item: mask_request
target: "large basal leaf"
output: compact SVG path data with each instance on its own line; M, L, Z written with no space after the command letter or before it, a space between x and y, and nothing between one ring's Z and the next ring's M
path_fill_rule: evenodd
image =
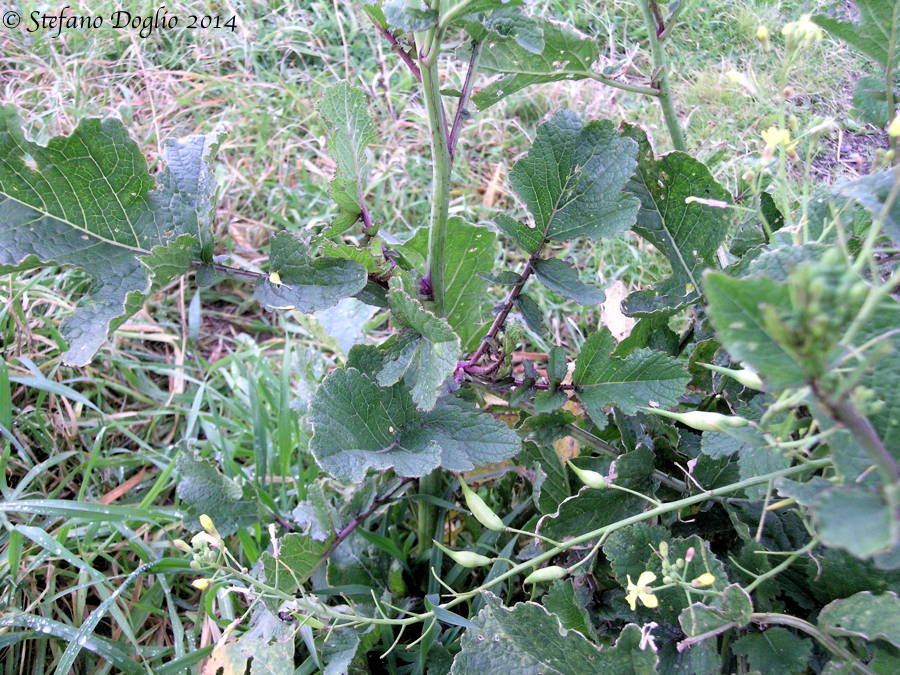
M340 83L327 89L319 110L328 131L328 147L337 165L335 176L331 184L331 195L340 208L340 214L328 234L333 235L344 231L358 219L364 208L364 193L367 186L367 166L366 155L367 147L376 141L376 128L367 111L364 92L345 83Z
M895 592L888 592L881 595L874 595L868 590L844 599L834 601L823 608L818 617L819 626L825 631L833 635L859 637L869 641L879 639L889 641L895 648L900 649L900 599Z
M474 351L487 331L487 325L491 319L491 301L487 293L488 284L483 277L492 271L497 252L496 235L485 228L470 225L458 218L451 218L448 222L445 244L444 311L446 321L458 336L464 353Z
M414 298L404 291L399 279L391 280L391 289L388 294L390 306L395 319L408 329L389 351L384 365L377 377L378 384L384 387L391 386L403 378L410 390L412 398L419 409L432 410L445 380L453 374L461 356L460 341L447 322L426 309Z
M762 305L768 305L780 310L789 310L791 305L787 286L765 278L747 279L735 279L719 272L707 272L704 278L704 291L709 304L708 311L720 341L734 359L748 364L760 374L767 385L776 388L798 386L806 382L806 375L794 356L777 342L765 327L762 316Z
M300 589L322 562L324 553L328 550L329 541L317 541L306 535L295 533L289 533L279 539L277 557L271 552L265 552L261 557L266 583L286 593L293 593Z
M490 35L483 47L479 67L483 72L502 75L501 77L476 93L472 99L480 110L484 110L509 95L530 85L563 80L579 80L590 76L590 69L599 57L600 44L597 40L583 37L569 29L547 21L539 22L543 38L543 48L539 54L530 50L538 45L533 41L522 44L521 32L516 36L505 39L493 39Z
M728 192L716 182L704 164L683 152L672 152L657 159L644 130L627 124L622 133L638 142L637 169L625 190L640 199L640 209L633 229L667 257L672 267L672 275L648 291L639 291L625 300L625 313L641 316L661 311L672 312L699 297L702 270L716 266L716 252L725 239L730 223L729 211L690 198L727 203L731 201Z
M425 414L417 410L407 388L401 382L389 388L378 387L375 381L355 368L333 371L318 389L311 411L314 435L310 443L310 449L320 466L334 477L350 482L362 482L368 469L384 470L393 468L398 475L418 477L429 473L439 466L455 471L471 470L477 466L507 459L516 455L521 447L518 436L499 421L463 402L452 398L441 400L433 410ZM351 352L351 364L355 355Z
M166 144L167 168L155 182L138 147L119 120L84 119L70 136L55 136L44 147L25 139L13 108L0 109L0 273L56 264L78 266L95 280L90 292L61 327L69 348L63 357L68 365L87 365L111 332L139 308L151 288L189 270L191 261L211 252L209 225L215 183L207 162L217 144L217 136L192 135Z
M822 15L815 15L812 20L834 35L850 44L886 69L890 66L895 67L900 61L900 3L896 0L857 0L855 4L858 8L860 20L858 24L838 20ZM894 58L889 65L889 56Z
M607 675L634 675L641 673L655 672L657 657L653 651L640 649L641 631L635 624L626 625L613 648L600 649L577 631L563 628L557 617L538 604L531 602L518 603L511 608L504 607L498 598L489 592L484 592L485 606L474 619L475 627L467 629L460 642L462 648L455 658L450 672L457 675L468 675L474 673L515 673L519 675L537 675L547 673L562 675L582 675L586 673L603 673Z
M618 133L610 121L596 121L583 125L578 115L570 111L562 111L540 126L528 155L514 166L510 173L510 184L530 210L542 240L564 241L582 236L599 239L625 230L633 224L639 203L636 198L621 192L635 168L636 143Z
M676 360L662 353L646 349L639 349L622 358L611 356L616 344L607 328L602 328L588 338L578 357L573 377L577 395L594 421L604 419L603 406L617 406L627 415L634 414L642 406L667 408L674 406L691 378L685 368Z
M893 200L889 208L885 212L885 207L891 194L900 182L900 173L896 168L882 171L839 186L835 189L838 194L855 199L871 213L873 219L882 218L884 231L896 241L900 240L900 188L897 189L898 194Z
M356 261L329 257L311 259L308 253L308 246L287 232L281 232L273 237L270 244L269 277L259 279L255 287L255 298L269 308L282 310L295 309L302 312L310 313L336 305L342 298L355 295L365 287L367 280L366 268ZM278 273L274 278L271 273Z

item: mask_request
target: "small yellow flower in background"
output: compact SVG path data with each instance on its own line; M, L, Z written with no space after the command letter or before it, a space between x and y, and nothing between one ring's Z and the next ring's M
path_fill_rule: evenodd
M190 584L195 588L201 591L206 590L210 585L209 579L202 578L196 579Z
M757 95L758 91L755 85L747 75L736 70L732 69L726 73L726 77L734 84L740 85L747 93L753 96Z
M636 608L638 599L646 607L652 609L658 607L658 598L653 594L653 590L649 587L657 578L653 572L649 571L645 571L640 574L637 583L633 583L629 575L627 575L626 600L633 612Z
M276 271L274 271L269 273L268 279L271 284L279 288L283 283L281 279L280 274Z
M767 160L771 158L776 148L783 145L790 152L793 148L791 141L790 130L774 126L771 126L761 133L762 138L766 145L763 154L763 158Z
M206 514L201 514L199 517L199 521L203 529L208 533L212 535L218 536L218 533L212 520L211 517Z
M770 47L769 30L765 25L758 25L756 32L756 37L766 51L769 51Z
M803 14L798 21L790 22L783 27L782 32L783 36L790 42L795 42L800 46L805 46L820 40L824 37L824 33L823 29L813 22L810 14Z
M888 128L888 135L895 138L900 136L900 113L891 122Z
M716 578L712 573L706 572L697 577L691 581L691 585L695 588L701 588L709 586L715 583Z

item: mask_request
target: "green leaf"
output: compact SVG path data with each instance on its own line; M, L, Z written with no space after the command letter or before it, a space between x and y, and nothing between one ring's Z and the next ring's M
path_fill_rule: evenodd
M331 194L341 211L336 224L327 233L331 236L338 234L354 223L365 209L364 196L367 185L367 166L366 155L367 147L375 142L377 135L376 128L367 111L365 95L362 91L342 82L326 90L319 112L322 117L328 132L328 146L337 166L335 176L331 184Z
M290 533L285 535L278 540L279 551L277 557L266 551L261 557L266 583L286 593L293 593L300 589L322 562L324 553L328 550L329 541L317 541L306 535L295 533Z
M560 503L571 495L568 477L565 467L553 447L531 443L527 443L519 458L519 462L527 469L534 473L534 477L531 481L535 505L542 514L551 513L557 510Z
M887 169L880 172L871 174L862 178L838 186L835 190L838 194L854 199L870 212L873 219L883 217L883 229L893 240L900 240L900 186L900 174L894 169ZM885 213L885 208L892 193L896 195Z
M209 226L215 182L207 162L219 142L216 136L195 135L166 143L165 157L168 167L155 182L138 147L118 120L83 119L70 136L56 136L44 147L25 139L13 108L0 108L0 249L0 273L29 269L42 265L72 265L82 269L95 280L90 292L62 324L62 334L69 346L63 357L66 363L82 367L88 363L113 330L139 309L150 290L153 276L162 281L186 272L191 265L184 252L190 240L193 259L211 254Z
M615 405L627 415L634 414L640 407L649 406L668 408L674 406L691 378L683 366L667 355L647 349L636 350L623 359L611 356L616 344L607 328L602 328L586 341L577 359L573 379L578 397L593 420L604 418L603 407Z
M543 23L522 13L518 7L503 7L503 2L497 1L492 3L499 7L493 11L475 16L465 24L467 32L475 39L481 41L489 39L513 39L519 48L533 54L541 54L545 47Z
M563 80L580 80L591 76L591 67L599 57L600 44L597 40L583 37L562 26L547 21L539 22L543 36L543 50L539 53L534 53L525 47L515 38L493 40L489 38L482 50L479 68L486 73L503 75L500 78L483 88L472 97L479 110L484 110L509 95L530 85ZM528 47L536 47L536 43L532 40Z
M693 603L683 610L679 617L679 623L687 635L696 636L722 627L731 624L735 627L743 627L749 625L753 608L750 596L737 584L731 584L724 589L721 596L715 598L709 605L701 603Z
M777 448L768 447L748 443L740 452L738 459L740 478L743 480L789 467L792 462L791 457ZM745 488L745 494L751 499L764 499L768 486L764 484Z
M860 22L856 24L838 20L822 15L815 15L812 20L835 36L850 44L886 69L895 67L900 61L900 3L889 0L857 0L856 5L859 11ZM889 55L893 55L893 60L889 64Z
M735 654L747 656L752 670L762 673L783 673L791 675L807 672L807 665L812 652L812 640L800 637L785 628L773 627L761 633L750 634L740 638L733 643L732 650Z
M542 232L537 227L530 227L520 222L505 214L501 214L496 216L494 221L500 230L506 234L525 251L532 254L538 252L543 242Z
M860 637L868 641L879 639L887 641L900 650L900 599L895 592L888 592L881 595L875 595L866 590L844 599L834 601L825 606L820 613L818 619L819 626L826 632L838 636L849 636Z
M538 525L541 534L556 540L560 540L610 524L641 511L649 503L636 496L614 489L596 489L582 486L578 493L562 501L556 511L543 517ZM652 452L645 445L633 451L619 456L615 461L616 483L632 490L647 493L651 491L650 477L654 468Z
M521 314L528 328L540 336L544 332L545 328L543 317L543 313L534 299L529 295L525 293L521 293L514 301L514 306Z
M445 321L426 309L415 299L405 292L397 281L393 279L388 294L389 302L395 318L409 329L397 344L396 350L391 349L377 378L379 386L389 387L404 377L413 399L419 409L428 410L433 408L447 378L453 374L462 355L459 338Z
M661 311L670 313L696 299L700 290L703 270L716 267L716 252L725 239L730 221L729 211L697 201L687 202L690 197L730 204L730 194L716 181L703 163L682 152L672 152L657 159L643 129L627 124L623 133L638 144L637 169L625 190L641 200L634 230L667 257L672 267L672 276L658 283L652 291L644 291L625 300L625 312L639 317Z
M596 640L596 634L587 610L584 605L576 596L576 589L571 579L553 581L549 590L542 599L544 607L551 613L556 615L563 628L577 631L589 639Z
M394 28L409 32L423 31L433 27L437 24L438 16L437 10L427 8L421 0L386 0L383 7L384 14L388 24Z
M177 457L176 470L179 479L176 489L177 496L188 505L194 528L199 529L199 515L206 514L212 518L222 537L259 522L260 514L256 500L244 499L243 490L239 485L219 472L213 463L199 458L188 452L184 452Z
M398 475L418 477L429 473L439 466L455 471L467 471L481 465L514 457L521 448L518 436L499 421L463 402L452 398L442 399L432 411L424 413L417 410L407 389L401 383L389 388L381 388L371 379L354 368L333 371L319 387L311 408L311 417L314 433L309 448L322 468L336 478L350 482L362 482L368 468L383 470L393 468Z
M357 632L349 628L339 628L329 631L322 639L319 648L321 658L325 665L322 671L322 675L342 675L349 672L350 665L356 655L360 645L360 640ZM295 672L292 666L291 673Z
M527 156L515 164L510 173L511 186L531 211L541 240L565 241L580 236L598 239L623 231L632 225L639 205L638 200L621 192L635 168L635 143L617 132L609 120L596 121L583 125L578 115L570 111L562 111L540 126Z
M898 525L896 515L877 493L861 487L834 487L819 494L811 504L818 535L825 545L844 549L857 556L864 558L890 549L898 542Z
M603 673L607 675L635 675L642 673L655 672L656 656L651 650L641 651L639 645L642 631L634 624L627 625L614 646L602 650L576 631L563 628L557 617L538 604L531 602L518 603L511 608L503 607L498 598L489 592L484 592L485 606L474 619L477 628L467 629L460 642L461 650L455 658L450 673L460 675L475 673L515 673L519 675L537 675L541 673L554 673L560 675L582 675L586 673Z
M806 375L791 353L777 343L763 323L761 306L768 305L780 310L788 310L791 306L787 286L763 278L755 279L735 279L718 272L707 272L704 278L704 288L709 305L708 311L719 338L734 360L748 363L762 376L767 385L777 388L799 386L805 383Z
M581 282L575 269L563 260L557 259L543 259L535 262L534 267L535 275L550 289L581 304L589 306L597 306L604 301L605 295L603 291L593 286Z
M492 271L497 254L496 235L487 229L471 225L458 218L448 220L445 244L445 272L444 309L446 321L458 336L464 352L475 351L491 320L491 302L487 292L488 283L483 278Z
M273 282L271 277L258 279L255 289L255 298L270 309L295 309L307 314L334 306L343 298L355 295L365 287L367 280L366 269L356 261L327 257L311 259L308 253L308 246L287 232L281 232L273 237L270 244L269 269L280 277L280 281Z
M891 121L887 98L886 84L884 78L867 76L857 80L854 92L853 103L855 111L863 121L873 124L879 127L884 127Z

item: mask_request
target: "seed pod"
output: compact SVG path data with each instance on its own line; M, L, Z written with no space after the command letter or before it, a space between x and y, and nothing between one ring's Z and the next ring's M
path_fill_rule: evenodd
M174 547L183 552L188 554L193 553L193 549L188 543L181 539L176 539L172 542Z
M761 379L754 371L745 368L740 370L730 369L706 363L699 363L699 364L712 371L726 375L734 379L744 386L756 390L763 390L763 384Z
M682 413L678 413L651 408L644 409L662 416L677 420L690 427L702 431L724 431L730 428L741 427L750 424L749 420L739 416L728 416L713 412L693 411Z
M454 551L433 540L433 543L442 551L457 563L466 568L472 568L484 566L492 564L492 559L482 555L468 551Z
M460 480L460 484L466 504L471 512L480 523L489 529L496 531L500 531L505 530L505 526L500 517L489 508L482 498L472 491L464 480Z
M569 466L582 483L589 487L596 489L603 489L608 486L608 482L604 476L597 472L591 470L581 469L570 461L567 462Z
M535 570L525 578L523 583L528 584L532 584L560 579L564 577L568 574L568 570L560 566L553 565Z

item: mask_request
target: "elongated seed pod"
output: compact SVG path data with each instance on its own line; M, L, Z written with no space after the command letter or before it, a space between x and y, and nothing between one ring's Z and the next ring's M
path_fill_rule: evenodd
M435 540L432 542L450 558L460 565L467 568L474 568L489 565L493 562L491 558L469 551L454 551L444 546Z
M589 487L597 489L603 489L607 487L608 483L605 477L599 473L595 471L578 468L575 464L568 460L568 465L579 479L583 483Z
M568 570L560 566L553 565L535 570L525 578L523 583L527 584L531 584L560 579L564 577L568 574Z
M505 526L500 517L489 508L482 498L472 491L464 480L460 479L460 483L465 501L469 509L478 521L487 528L496 531L500 531L505 530Z

